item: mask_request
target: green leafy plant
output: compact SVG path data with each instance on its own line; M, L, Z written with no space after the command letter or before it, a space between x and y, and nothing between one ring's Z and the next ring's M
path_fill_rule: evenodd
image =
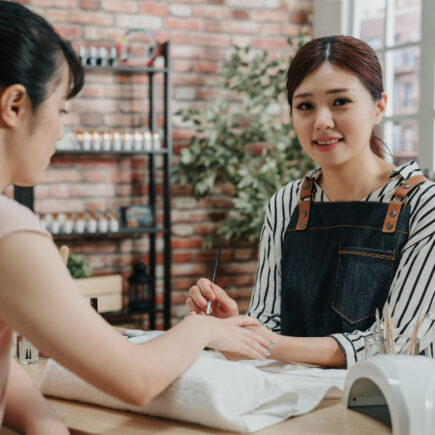
M205 245L209 246L221 237L236 243L243 242L254 243L258 241L267 203L273 193L291 180L300 178L308 170L314 167L313 162L303 153L297 139L290 119L285 90L286 73L292 57L270 59L267 52L253 53L249 47L243 49L235 46L229 61L224 64L219 73L218 97L203 109L189 108L177 112L181 119L195 128L196 134L190 139L190 146L182 149L180 159L174 169L175 183L192 185L196 198L207 197L216 183L223 183L231 186L233 206L217 230L206 238ZM289 52L293 52L307 40L302 34L294 40L289 38Z
M72 278L76 279L83 278L89 278L92 274L92 269L89 263L85 258L72 254L71 253L68 257L67 267L70 272Z

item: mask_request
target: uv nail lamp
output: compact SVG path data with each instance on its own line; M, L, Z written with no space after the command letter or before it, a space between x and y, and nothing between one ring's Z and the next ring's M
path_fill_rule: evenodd
M343 398L343 406L368 415L381 421L391 428L393 435L435 435L435 360L422 356L392 355L380 355L358 362L350 369L346 377Z

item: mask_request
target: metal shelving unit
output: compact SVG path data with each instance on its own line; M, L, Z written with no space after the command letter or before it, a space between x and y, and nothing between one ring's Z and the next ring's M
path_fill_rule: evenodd
M162 312L164 319L164 328L169 329L171 317L171 266L172 262L171 243L171 191L170 186L172 162L172 134L170 101L171 91L171 74L170 43L166 42L160 46L160 51L164 61L164 68L143 68L123 66L107 67L85 67L87 71L105 71L115 73L130 74L135 73L147 74L149 78L149 96L148 100L149 114L149 129L155 131L157 126L156 113L156 74L163 74L164 104L163 149L139 152L131 151L100 151L58 150L55 155L123 156L146 155L148 159L149 188L148 203L153 212L154 222L152 226L143 228L120 228L119 232L95 233L61 233L52 235L56 239L63 239L88 238L97 239L101 238L140 237L145 235L149 236L149 263L148 268L151 281L151 292L153 300L152 308L143 312L132 311L126 306L120 312L103 314L105 318L114 323L120 320L133 319L146 314L149 316L151 330L156 328L156 314ZM156 308L156 234L163 234L164 242L164 281L163 308ZM164 215L163 226L157 226L155 220L156 212L156 163L154 158L159 155L163 157L163 211ZM34 210L34 195L33 188L15 186L14 192L15 200Z

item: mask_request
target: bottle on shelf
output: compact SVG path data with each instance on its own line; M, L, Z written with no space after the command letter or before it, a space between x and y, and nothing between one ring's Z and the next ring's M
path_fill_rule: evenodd
M75 232L80 234L85 232L86 227L86 223L84 218L84 214L81 212L80 211L77 215L77 217L74 223L75 224L74 227Z
M152 149L155 150L160 150L161 148L160 134L158 132L154 131L152 134Z
M93 212L90 212L87 217L86 224L86 226L87 232L91 233L95 233L97 230L97 220L96 220Z
M107 49L105 46L101 46L98 51L97 65L104 67L106 67L108 63L109 54Z
M88 52L87 48L83 45L81 45L79 49L79 56L81 64L84 66L86 65L88 56Z
M37 216L39 223L42 229L46 230L47 228L45 221L44 216L43 214L39 214L38 212Z
M101 151L102 145L102 137L101 133L97 130L95 130L92 134L92 150L95 151Z
M58 234L60 231L60 224L57 213L54 213L53 215L53 219L49 227L50 232L53 234Z
M65 221L64 222L62 227L62 231L67 234L69 234L73 232L74 225L74 221L73 217L71 213L66 213Z
M120 130L115 130L113 133L113 151L118 152L122 151L122 140L123 142L122 134L118 131Z
M119 230L119 221L115 212L113 210L110 214L109 223L109 228L110 232L118 232Z
M151 132L147 129L146 129L144 133L144 150L147 151L151 151L153 148L153 141Z
M109 65L113 67L116 66L117 62L117 56L118 58L117 52L117 48L114 46L113 45L110 49Z
M134 151L140 152L143 151L144 147L144 139L143 134L140 130L136 130L134 133L134 143L133 147Z
M93 66L97 66L97 62L98 52L96 47L95 46L91 46L88 52L87 65Z
M123 133L123 150L127 152L128 152L132 151L133 145L133 135L130 130L125 130Z
M84 132L83 130L82 143L82 150L85 151L90 151L92 148L92 142L93 140L91 132L87 130L85 130Z
M105 151L111 151L112 149L112 145L113 135L111 131L109 130L107 130L103 132L102 137L103 141L102 145L102 149Z
M109 229L109 222L104 213L99 213L97 216L97 222L98 232L103 233L107 233Z

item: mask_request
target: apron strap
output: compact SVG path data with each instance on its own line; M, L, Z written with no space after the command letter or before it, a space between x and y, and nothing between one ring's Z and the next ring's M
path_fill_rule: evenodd
M407 195L417 186L422 183L429 180L425 176L421 175L417 175L403 181L394 193L388 207L387 214L385 218L383 227L382 232L387 233L394 233L395 231L399 215L401 210L402 204L406 204L407 199ZM402 199L400 201L394 200L394 196Z
M295 230L300 231L307 229L308 223L310 210L312 191L314 179L312 178L307 178L303 180L300 192L299 212L299 216L297 224Z

